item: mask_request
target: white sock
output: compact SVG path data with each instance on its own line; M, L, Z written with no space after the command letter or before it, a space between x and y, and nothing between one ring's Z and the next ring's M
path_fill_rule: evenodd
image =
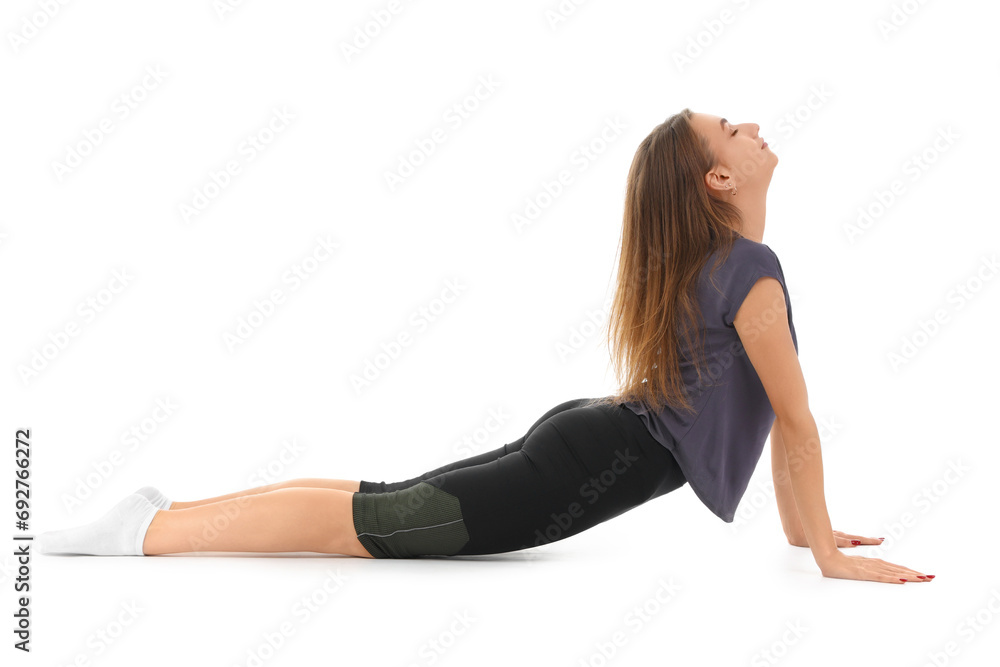
M108 556L115 555L143 555L142 546L148 527L159 509L145 497L139 494L130 494L99 519L83 526L57 531L48 531L37 536L36 543L40 553L65 553Z
M148 499L151 503L160 509L168 510L173 502L167 498L164 494L154 487L150 486L146 486L137 490L135 493L142 495Z

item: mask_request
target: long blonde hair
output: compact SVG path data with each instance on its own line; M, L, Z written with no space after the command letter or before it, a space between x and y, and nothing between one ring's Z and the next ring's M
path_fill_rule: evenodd
M667 405L693 412L680 369L682 349L699 351L692 361L701 381L704 323L698 302L697 285L700 273L712 251L722 249L714 268L726 260L744 220L738 207L709 194L703 176L718 163L705 138L696 133L690 122L692 113L687 107L655 127L638 147L628 172L616 288L607 323L607 339L619 387L618 392L590 403L642 402L653 412Z

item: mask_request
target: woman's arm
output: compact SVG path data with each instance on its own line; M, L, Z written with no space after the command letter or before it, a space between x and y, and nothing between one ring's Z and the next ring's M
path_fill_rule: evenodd
M786 452L779 425L775 419L770 433L772 474L776 501L783 530L789 543L794 546L809 547L799 515L790 481Z
M767 394L776 417L775 422L781 434L781 441L787 463L789 484L804 534L816 562L822 571L824 564L839 556L824 497L823 470L818 429L809 409L805 382L791 335L782 287L774 277L762 277L755 284L741 305L734 320L734 326Z
M827 577L874 581L897 584L908 581L931 581L923 573L879 559L845 555L838 550L825 502L819 432L808 406L806 389L790 330L782 286L774 277L764 277L757 280L738 310L734 324L749 358L762 383L775 414L775 424L785 456L791 492L805 538L823 575ZM850 537L838 533L839 538Z

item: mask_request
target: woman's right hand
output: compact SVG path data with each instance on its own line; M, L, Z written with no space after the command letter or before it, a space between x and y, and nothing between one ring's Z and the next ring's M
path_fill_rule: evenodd
M909 568L879 559L844 554L837 551L837 555L825 560L820 565L821 573L826 577L901 584L907 582L924 582L931 581L935 575L927 575Z

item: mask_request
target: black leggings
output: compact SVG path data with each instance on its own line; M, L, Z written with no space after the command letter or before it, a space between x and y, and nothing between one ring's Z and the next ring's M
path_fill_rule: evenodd
M570 537L684 485L686 481L672 454L652 437L639 417L623 405L587 405L591 398L562 402L539 418L520 439L497 449L457 461L408 480L394 483L360 481L360 490L353 495L354 525L358 538L374 558L406 558L430 555L472 555L508 552L528 548Z

